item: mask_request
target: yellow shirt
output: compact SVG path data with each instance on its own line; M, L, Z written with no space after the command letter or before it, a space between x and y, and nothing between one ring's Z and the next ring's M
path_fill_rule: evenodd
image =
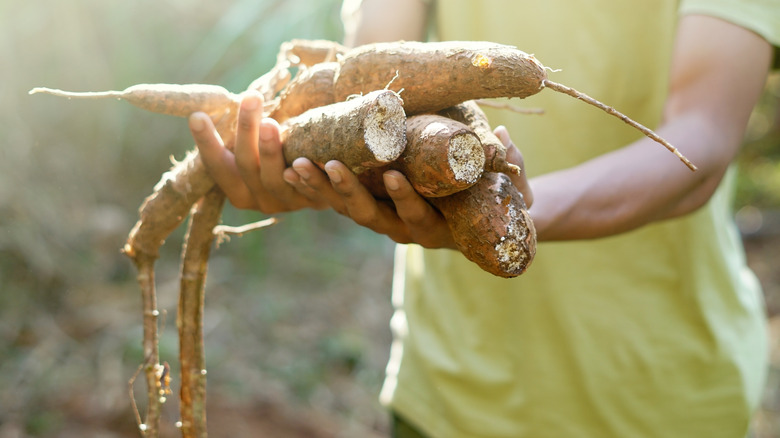
M432 438L488 437L527 438L742 437L761 394L765 375L766 351L764 308L759 284L745 263L743 249L730 212L733 176L731 171L707 206L683 218L656 223L632 232L597 240L541 244L528 272L511 281L489 275L454 251L398 246L393 297L396 312L391 322L395 338L381 399L395 411ZM773 0L672 1L581 1L439 0L436 12L438 34L441 40L488 40L517 46L559 72L550 73L551 79L586 92L651 127L658 124L668 84L667 77L678 11L713 14L753 29L775 43L780 42L780 2ZM634 141L640 134L613 118L570 97L545 91L515 104L545 109L545 116L520 115L503 111L488 112L493 125L505 124L524 155L530 176L572 166Z

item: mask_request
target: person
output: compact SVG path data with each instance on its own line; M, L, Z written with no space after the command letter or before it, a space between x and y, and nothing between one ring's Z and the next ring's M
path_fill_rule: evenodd
M519 115L505 111L488 111L489 118L509 150L509 156L530 178L513 180L525 194L540 242L536 257L526 274L510 280L490 276L453 249L452 236L438 212L415 193L400 172L388 171L383 178L393 203L375 201L340 162L327 162L324 173L305 158L287 168L282 158L277 123L261 118L262 100L250 94L242 102L234 155L224 148L205 115L195 113L190 120L193 136L212 175L236 206L271 213L307 208L331 208L400 243L396 253L392 327L395 337L381 398L394 414L395 437L623 437L745 437L762 392L767 358L764 311L760 286L748 267L730 209L735 171L733 164L752 110L763 89L780 37L780 2L754 0L659 0L654 2L466 0L421 1L346 0L343 9L347 44L424 39L430 22L441 40L486 40L517 46L550 67L554 80L587 92L656 130L699 167L692 173L667 150L592 107L548 90L519 103L545 109L544 116ZM508 137L519 140L522 156Z

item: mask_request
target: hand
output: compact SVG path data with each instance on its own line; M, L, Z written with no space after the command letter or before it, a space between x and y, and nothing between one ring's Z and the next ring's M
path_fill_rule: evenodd
M206 168L233 205L238 208L258 210L267 214L290 211L306 208L323 209L328 207L327 203L316 197L308 197L303 193L314 194L310 191L301 193L284 180L285 175L297 177L296 173L285 165L280 137L279 125L272 119L263 117L263 99L257 92L248 92L243 95L238 114L237 130L233 150L228 149L217 132L211 119L204 113L193 113L189 119L190 129Z
M298 176L298 180L292 182L299 191L319 194L336 212L351 218L358 224L381 234L385 234L397 243L417 243L425 247L435 248L444 247L454 248L454 244L449 228L441 214L414 190L406 178L399 171L388 171L383 174L384 183L391 200L378 200L362 185L355 174L341 162L330 161L324 165L324 172L306 158L299 158L293 162L293 168Z
M308 197L319 197L324 200L336 211L351 218L357 223L378 233L387 235L397 243L416 243L427 248L456 248L449 227L441 214L415 191L404 175L397 171L386 171L383 176L384 183L391 200L386 201L375 199L347 167L338 161L331 161L325 164L325 173L310 161L304 158L299 158L293 162L293 169L296 173L296 177L289 180L301 193L306 193ZM508 158L512 163L523 167L522 155L512 143L505 128L499 127L495 133L508 148ZM512 176L513 181L522 192L528 204L532 201L531 191L524 174L520 176Z
M506 128L502 125L494 128L494 133L506 148L507 150L506 158L509 163L519 166L521 170L521 175L509 174L510 179L512 180L513 184L523 196L527 209L530 209L534 199L532 190L527 177L526 169L524 165L524 160L521 153L512 141Z

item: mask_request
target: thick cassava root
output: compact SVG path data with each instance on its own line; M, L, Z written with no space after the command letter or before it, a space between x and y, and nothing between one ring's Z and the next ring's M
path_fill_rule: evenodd
M288 120L282 126L281 134L285 161L290 164L299 157L306 157L322 167L328 161L336 159L344 163L355 173L362 173L366 168L378 167L396 160L404 149L406 144L406 117L402 107L402 102L398 94L387 90L380 90L345 101L312 109L298 116Z
M264 115L278 120L282 129L284 157L288 164L299 157L307 157L321 166L332 159L343 161L377 197L387 197L381 174L390 169L402 171L418 193L424 196L446 219L459 251L484 270L507 279L525 273L536 252L536 233L522 197L506 174L520 174L520 169L506 161L506 150L474 100L498 97L527 98L547 88L580 99L620 119L666 147L692 169L696 168L675 148L651 130L585 94L548 80L547 70L538 60L514 47L485 42L383 43L349 49L330 41L295 40L282 45L273 68L256 79L248 88L261 94L265 100ZM167 389L168 368L160 364L158 344L158 320L154 268L162 244L190 213L192 220L183 257L179 327L182 357L182 433L184 437L205 436L205 392L201 324L206 262L215 233L232 232L216 227L223 199L195 150L166 174L140 208L139 219L129 234L124 251L135 263L142 295L144 360L141 368L147 379L147 412L144 421L137 415L142 436L158 437L162 401L161 392ZM69 98L117 98L154 112L186 117L197 111L208 113L227 148L234 142L240 96L215 85L138 84L121 91L78 93L39 87L29 93L46 93ZM236 231L260 228L264 223Z
M407 118L406 147L400 157L388 165L372 169L358 175L361 182L377 197L388 198L382 179L382 174L388 170L397 170L403 173L417 192L426 197L442 197L465 189L476 183L483 172L485 161L485 152L479 138L469 127L457 121L438 115L424 114Z
M444 216L450 228L457 247L466 257L484 270L496 276L507 278L515 277L525 272L531 263L536 253L536 232L522 196L505 174L488 172L484 174L476 184L465 190L446 197L428 199Z
M337 100L356 93L363 93L390 85L393 90L403 90L404 107L409 115L435 111L469 100L478 98L507 97L525 98L542 91L542 81L547 78L545 67L532 56L513 47L487 42L471 42L456 41L430 43L412 42L378 43L359 47L345 54L335 80L335 96Z
M290 84L290 86L285 88L277 101L271 102L269 116L281 123L290 118L300 114L308 110L336 102L333 84L334 76L340 64L334 62L326 62L300 71Z

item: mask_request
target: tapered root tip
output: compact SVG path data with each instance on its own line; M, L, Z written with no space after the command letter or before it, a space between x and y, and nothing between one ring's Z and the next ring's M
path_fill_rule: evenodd
M72 92L43 87L37 87L32 89L27 93L30 95L40 93L69 98L104 98L109 97L122 98L122 92L113 91L95 92Z
M692 171L696 171L697 167L694 165L672 145L653 131L611 107L585 94L567 86L548 80L543 80L543 86L583 101L602 110L611 115L618 118L641 132L649 138L664 146L677 157Z

